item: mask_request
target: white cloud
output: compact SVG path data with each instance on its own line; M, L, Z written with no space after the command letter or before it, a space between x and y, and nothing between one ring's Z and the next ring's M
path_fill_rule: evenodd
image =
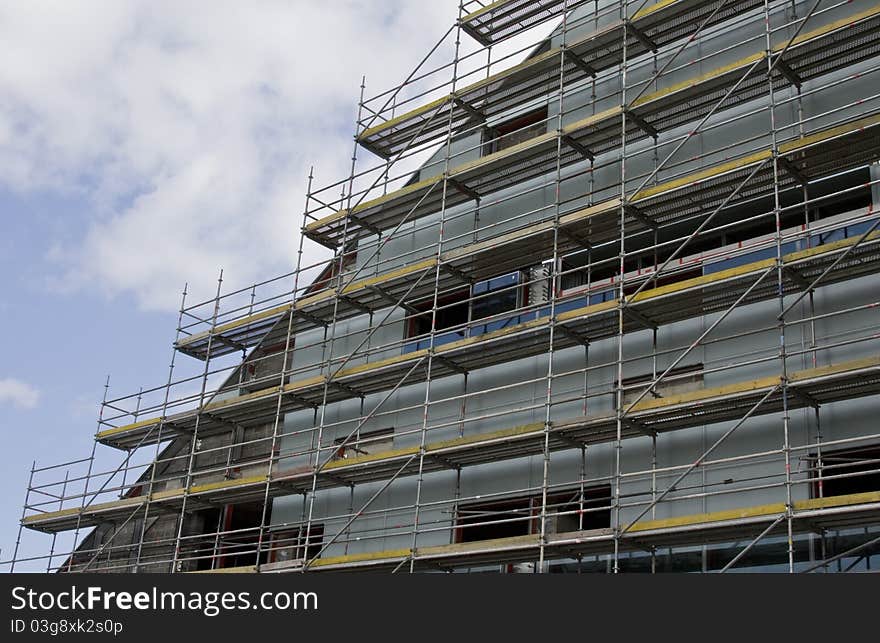
M24 193L41 190L74 195L90 204L93 212L81 225L81 239L48 239L49 257L59 266L58 285L73 289L89 287L110 296L132 292L142 308L175 309L184 280L197 297L211 294L218 267L224 267L227 287L264 279L293 267L308 167L315 163L318 183L326 184L346 176L360 76L367 73L368 93L377 94L403 79L455 19L456 2L338 0L333 2L298 0L172 2L155 0L68 2L30 0L0 4L0 185Z
M26 409L34 408L39 400L40 392L28 383L12 378L4 378L0 380L0 405L5 404L10 404L19 408Z

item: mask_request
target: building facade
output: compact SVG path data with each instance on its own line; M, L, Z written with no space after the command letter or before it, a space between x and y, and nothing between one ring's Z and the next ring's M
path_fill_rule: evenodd
M361 102L351 176L317 189L310 180L297 271L181 310L174 360L202 360L201 376L175 379L174 365L165 386L105 402L96 439L99 448L119 450L119 466L105 470L83 459L84 473L59 479L59 466L34 471L21 525L53 535L47 566L60 571L157 572L219 571L310 572L326 570L566 572L852 571L880 565L880 424L876 421L880 386L880 75L880 4L869 1L581 0L471 2L461 5L459 20L404 84ZM305 244L320 245L329 258L310 264ZM74 535L70 547L54 547L61 532Z

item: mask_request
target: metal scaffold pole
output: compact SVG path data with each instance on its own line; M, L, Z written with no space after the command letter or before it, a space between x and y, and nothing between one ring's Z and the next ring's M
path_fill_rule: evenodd
M558 114L556 120L557 135L556 140L556 153L557 157L553 212L553 248L548 281L550 299L545 404L543 423L544 431L542 462L542 476L539 530L540 541L537 572L544 573L545 559L545 548L548 536L547 519L548 487L550 483L551 469L550 434L552 418L551 411L553 395L554 363L554 342L556 330L556 305L557 293L561 291L562 285L559 275L562 269L559 253L559 219L561 212L562 150L565 103L564 99L565 87L564 65L565 57L563 54L560 58L558 97ZM561 50L565 51L567 39L568 0L566 0L563 9L561 28Z
M46 569L46 573L51 573L58 533L53 533L48 558ZM63 509L63 501L66 495L66 491L69 478L69 470L65 470L65 474L59 501L59 510ZM17 541L17 545L20 540L20 529ZM18 553L15 551L13 558L14 559ZM10 573L14 570L10 569Z
M86 506L90 501L88 497L90 480L94 465L97 443L93 442L90 455L88 459L88 468L84 482L79 514L78 514L71 552L67 562L68 572L72 571L75 560L82 520L82 513ZM99 409L98 426L99 430L100 428L108 395L110 383L110 376L108 375L105 382L101 408Z
M294 321L296 314L296 301L299 296L299 279L302 266L304 235L300 234L298 243L297 258L291 297L291 307L286 328L282 361L279 374L278 397L272 428L271 440L267 458L266 480L262 501L261 515L256 550L255 569L259 571L264 550L264 541L268 527L267 522L271 514L270 505L272 501L270 497L270 491L276 466L280 467L281 458L279 440L279 429L284 423L282 408L284 389L290 371L293 367L293 358L292 343L294 339ZM313 169L310 169L308 180L306 202L308 208L308 195L310 194L313 177ZM272 547L266 553L267 560L272 558ZM305 536L308 540L308 531Z
M353 205L352 196L354 190L358 153L358 143L359 125L362 115L366 80L363 76L360 88L360 96L358 104L358 115L356 121L349 183L346 197L347 205L342 241L337 262L337 278L340 285L333 299L333 309L329 331L329 346L321 367L322 373L325 367L327 372L324 380L319 414L320 418L317 432L308 513L305 527L306 551L311 538L311 533L318 478L321 467L321 456L323 445L329 391L334 375L333 354L338 318L340 299L344 290L345 255L350 251L347 241L347 231ZM302 573L307 571L308 563L302 566Z
M36 462L34 459L29 474L25 500L23 504L21 517L18 530L12 558L10 564L10 573L14 572L15 566L18 559L18 554L21 541L21 537L24 526L24 519L27 512L34 476L34 471L36 468Z
M620 79L620 144L619 163L620 199L618 227L619 241L618 273L619 277L618 289L616 390L615 394L616 434L614 442L612 496L612 528L614 535L612 563L612 572L616 574L620 571L621 485L622 467L624 387L624 350L625 318L624 308L626 301L624 286L624 276L626 272L626 226L627 176L626 171L627 151L627 64L629 17L629 0L622 0L620 10L620 19L624 25L622 31L622 57Z
M174 378L177 350L173 347L168 369L168 376L163 395L161 420L156 430L158 434L155 446L155 454L153 458L153 463L149 468L149 476L146 494L148 499L153 497L161 454L162 434L164 423L170 401L170 393ZM150 507L149 502L145 507L140 529L134 566L134 572L139 572L143 555L143 551L150 517ZM180 339L188 288L188 283L185 283L181 295L181 300L175 333L175 345Z
M220 298L223 280L223 271L221 267L217 281L217 285L211 321L211 333L208 339L208 343L198 399L198 408L192 433L189 439L189 452L186 462L186 472L183 483L183 493L180 512L178 517L175 543L170 572L174 573L182 571L182 543L186 521L187 503L193 482L193 477L197 455L200 447L199 428L208 395L207 383L210 372L211 350L217 327L217 322L220 311Z
M417 555L419 524L422 508L422 489L424 477L425 448L429 421L433 368L436 357L435 353L437 328L441 270L444 238L446 232L447 194L449 187L448 177L452 152L453 130L452 111L450 114L444 144L443 178L436 248L436 265L434 277L433 297L430 318L431 322L426 365L426 378L418 457L418 472L415 497L409 565L409 572L414 573ZM455 34L451 87L454 95L458 80L458 70L461 42L461 19L464 15L463 2L460 2Z

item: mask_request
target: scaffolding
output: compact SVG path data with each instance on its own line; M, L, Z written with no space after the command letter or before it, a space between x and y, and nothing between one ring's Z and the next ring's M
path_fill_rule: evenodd
M167 383L103 401L94 444L121 454L117 467L103 468L91 457L31 470L20 527L52 535L49 555L6 561L60 571L305 572L328 570L457 571L491 566L520 571L660 571L696 555L703 572L773 564L788 572L855 569L880 552L880 433L868 420L849 432L837 427L849 407L857 414L880 393L880 332L877 275L880 270L880 93L876 93L880 39L880 4L847 1L595 0L461 2L456 22L402 84L369 98L362 83L350 176L320 188L309 175L296 269L243 290L224 292L221 272L215 298L190 305L183 294ZM178 353L200 365L193 376L176 376ZM331 256L306 262L307 241Z

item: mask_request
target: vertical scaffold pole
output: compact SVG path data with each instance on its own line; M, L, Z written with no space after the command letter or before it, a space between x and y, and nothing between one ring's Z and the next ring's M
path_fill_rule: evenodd
M30 494L32 489L34 474L36 467L36 461L34 460L30 471L25 500L22 510L21 518L19 524L17 535L10 566L10 574L14 571L18 556L21 541L21 537L24 525L24 520L26 516L29 503ZM63 501L63 493L62 495L62 503ZM74 555L72 551L71 556Z
M327 341L327 335L325 331L325 339L328 349L321 371L326 366L327 373L324 380L317 433L308 512L305 529L306 547L306 559L308 555L308 546L311 540L311 532L317 488L317 482L320 466L329 390L333 373L333 351L337 328L339 303L341 294L341 288L334 294L332 320L329 326L329 345ZM355 129L346 207L346 215L344 219L342 239L338 260L337 273L340 284L342 283L346 255L348 251L348 228L350 220L358 155L358 135L364 107L365 77L362 77ZM303 565L302 572L307 572L307 565Z
M58 533L57 532L53 532L49 555L46 569L46 573L51 573ZM63 504L69 479L69 469L66 469L61 493L58 502L59 511L63 508Z
M450 109L446 132L440 216L435 257L435 269L430 334L426 368L426 379L419 450L419 459L414 510L409 568L410 573L415 572L415 565L419 524L421 516L421 503L424 474L425 450L429 417L429 409L432 384L432 373L436 343L437 314L440 278L442 266L442 255L446 221L447 197L449 185L448 178L449 174L454 120L454 110ZM454 94L457 88L461 43L462 19L465 15L463 0L459 5L458 19L456 23L456 31L452 69L451 93Z
M789 420L786 332L785 309L785 281L782 243L782 209L779 190L779 154L775 91L773 85L773 72L775 63L773 49L771 23L770 0L764 0L765 43L766 47L767 71L773 182L776 258L777 297L780 314L778 320L779 344L780 388L782 404L785 511L787 530L788 561L789 573L794 573L793 516L790 433Z
M97 443L95 439L92 444L90 456L88 462L87 471L84 482L79 514L78 515L74 534L73 543L68 561L68 572L72 571L77 548L79 543L79 536L81 528L82 516L87 503L88 489L94 465ZM100 431L105 407L106 407L110 382L110 375L108 375L105 381L104 389L101 407L99 411L98 426L98 431Z
M556 120L556 157L553 228L553 252L550 266L549 285L550 303L548 337L547 367L543 430L542 473L539 555L536 573L544 573L545 551L547 540L547 506L551 464L550 447L550 433L552 418L552 393L553 389L556 319L556 298L561 286L560 276L561 262L559 255L559 220L561 211L562 141L564 123L565 55L567 40L568 0L565 0L561 28L560 60L558 84L558 112Z
M170 573L175 573L182 570L181 550L189 493L193 480L193 475L199 442L199 430L207 395L207 381L210 373L211 353L216 332L220 306L220 299L223 280L223 269L221 268L218 277L210 330L206 348L205 364L202 375L200 391L198 399L198 408L191 438L182 498L173 551L172 563Z
M625 272L626 244L625 238L626 198L627 102L627 67L629 23L628 14L628 0L622 0L620 10L620 19L623 23L620 83L621 91L620 195L619 218L619 255L618 274L619 286L618 303L617 360L616 369L617 373L615 397L616 417L616 432L614 444L612 493L613 515L613 547L612 570L615 574L619 572L619 561L621 518L621 459L624 405L623 375L625 306L626 302L623 283Z
M267 462L267 467L261 519L257 545L255 566L259 571L265 535L269 514L270 492L273 476L273 470L277 459L280 469L280 451L278 447L279 427L283 424L282 417L282 405L284 390L288 373L293 367L293 351L291 345L293 338L293 323L296 313L296 306L299 295L299 280L302 267L303 248L305 236L301 233L299 237L296 266L290 304L282 365L280 369L278 396L271 442ZM313 169L310 169L308 180L305 212L308 211L308 202L312 187ZM271 559L271 544L267 554L267 560Z
M164 425L164 419L167 415L168 406L170 402L170 392L172 387L177 355L177 349L172 347L172 354L169 366L169 370L164 392L162 407L162 416L159 423L153 462L150 468L150 476L147 491L148 500L152 497L158 471L162 440L162 432ZM150 505L147 501L141 523L134 569L135 573L139 572L141 564L150 510ZM175 347L180 339L182 331L182 323L186 302L188 287L188 283L185 283L181 296L181 301L177 326L175 333Z

